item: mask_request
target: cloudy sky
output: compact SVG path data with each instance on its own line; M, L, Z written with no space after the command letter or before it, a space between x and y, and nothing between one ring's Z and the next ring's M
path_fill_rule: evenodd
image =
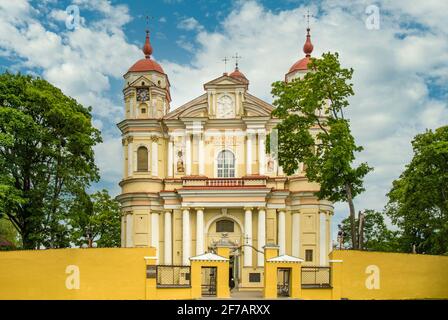
M122 165L121 138L115 124L123 118L122 87L122 76L134 62L142 57L140 49L144 41L146 16L151 16L150 25L154 58L161 63L172 84L173 109L203 93L202 84L222 74L224 70L223 56L231 57L236 51L243 57L239 66L250 81L249 92L271 103L270 84L283 78L290 66L303 55L302 48L305 36L307 9L313 16L310 21L314 49L313 56L319 56L324 52L337 51L344 66L354 68L355 95L351 100L349 115L353 131L358 143L366 148L359 156L359 161L366 161L376 169L365 178L367 191L356 200L357 209L382 209L386 201L385 195L412 155L410 141L414 135L428 128L435 128L448 123L448 28L446 22L448 2L439 0L411 1L402 0L358 1L330 0L326 1L274 0L221 1L215 0L171 0L131 1L81 0L66 1L46 0L37 1L15 0L0 0L0 72L7 70L40 75L85 105L93 107L95 126L102 130L104 143L96 148L97 162L101 170L102 180L95 188L107 187L113 194L118 194ZM347 215L347 204L337 204L334 225ZM67 19L67 12L80 15L75 28L72 20ZM378 11L379 19L372 20Z

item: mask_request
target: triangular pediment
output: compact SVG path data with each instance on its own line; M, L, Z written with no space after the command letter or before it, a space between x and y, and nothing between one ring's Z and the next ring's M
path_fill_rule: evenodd
M245 116L249 117L254 116L252 117L265 116L271 116L272 111L274 110L274 106L246 92L244 96L245 98L243 105L245 113Z
M290 263L300 263L304 261L303 259L288 255L284 254L267 260L269 262L275 262L279 263L283 262Z
M210 252L208 253L204 253L204 254L193 257L190 258L191 261L213 261L222 262L229 261L229 259Z
M240 86L247 87L247 84L239 80L225 74L204 84L204 89L220 86Z
M207 117L208 113L207 112L207 94L204 94L196 98L177 108L166 115L165 115L164 119L177 119L187 117Z
M155 83L149 78L144 75L142 75L129 84L128 86L141 86L141 83L144 82L145 82L145 86L155 86Z

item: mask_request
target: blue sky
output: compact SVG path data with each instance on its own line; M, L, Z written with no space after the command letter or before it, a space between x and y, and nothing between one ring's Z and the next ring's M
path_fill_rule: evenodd
M313 55L318 56L327 51L339 52L342 65L354 68L355 95L351 100L349 115L356 140L366 149L359 155L359 161L366 161L376 169L365 178L367 191L356 200L357 209L382 209L386 201L385 195L412 155L411 140L417 133L447 124L448 34L445 15L448 10L448 1L433 0L419 1L393 0L373 1L361 0L348 2L340 0L304 1L287 0L205 1L169 0L133 1L79 0L67 1L45 0L38 1L16 0L0 0L0 69L40 75L82 103L93 107L95 126L102 130L104 143L96 148L97 161L103 180L93 188L107 187L113 195L119 192L118 182L122 173L122 155L120 134L115 125L122 118L123 110L121 90L123 73L137 60L142 57L141 49L144 39L147 15L151 16L150 27L154 56L168 74L172 87L173 109L203 93L202 84L220 75L224 68L222 58L238 52L242 57L240 68L250 80L249 92L271 103L270 84L282 78L292 64L303 56L302 48L305 38L306 22L303 15L309 10L314 16L311 20ZM76 5L80 11L80 25L72 31L66 27L66 7ZM379 28L369 28L365 21L371 17L371 5L379 10ZM348 212L346 204L336 204L334 227Z

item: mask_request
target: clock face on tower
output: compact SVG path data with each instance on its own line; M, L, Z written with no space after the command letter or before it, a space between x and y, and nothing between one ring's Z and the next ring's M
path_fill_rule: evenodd
M137 91L137 101L148 101L149 99L149 89L147 88L138 88Z
M227 95L223 95L218 99L217 106L217 117L220 118L234 118L235 116L235 110L233 101L231 97Z

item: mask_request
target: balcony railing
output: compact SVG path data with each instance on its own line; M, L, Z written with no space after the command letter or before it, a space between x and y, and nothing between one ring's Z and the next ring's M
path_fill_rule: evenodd
M267 181L267 177L263 176L256 176L252 177L248 176L249 177L237 178L218 178L196 177L182 177L183 187L232 187L262 187L266 186Z

